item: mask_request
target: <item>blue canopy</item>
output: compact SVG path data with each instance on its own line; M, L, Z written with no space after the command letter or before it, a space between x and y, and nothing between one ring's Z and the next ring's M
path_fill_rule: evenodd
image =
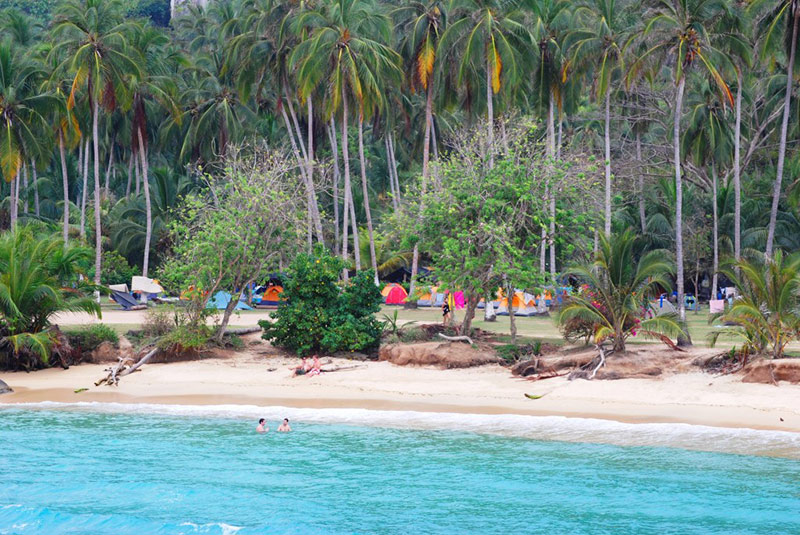
M218 291L208 302L206 308L225 310L232 297L230 293L222 291ZM235 310L254 310L244 302L240 300L236 305Z

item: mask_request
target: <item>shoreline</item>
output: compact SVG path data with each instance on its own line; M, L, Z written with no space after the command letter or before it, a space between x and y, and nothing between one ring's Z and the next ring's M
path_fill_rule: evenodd
M66 370L52 368L31 373L17 372L0 374L14 392L0 396L0 405L47 402L85 402L203 406L232 405L286 407L316 409L357 409L486 415L554 416L573 418L589 418L633 424L655 423L699 425L732 429L751 429L800 433L800 386L783 383L779 386L742 383L740 376L715 376L699 371L666 375L653 378L591 381L556 378L533 382L511 376L509 369L494 365L473 368L444 370L426 367L401 367L385 362L335 361L348 369L316 376L292 378L288 368L297 361L254 347L226 356L165 364L148 364L140 371L123 378L118 387L94 386L108 364L82 364ZM525 393L542 396L534 400L526 398Z

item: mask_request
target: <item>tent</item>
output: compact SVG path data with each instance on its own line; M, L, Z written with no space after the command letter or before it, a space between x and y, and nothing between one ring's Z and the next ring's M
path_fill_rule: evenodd
M283 290L282 286L277 285L275 286L268 286L263 292L260 296L257 304L260 306L277 306L284 300L281 296Z
M526 299L526 295L521 292L515 292L511 299L511 307L515 314L515 316L532 316L538 313L533 303ZM509 315L509 298L503 298L500 302L497 308L496 314L505 316Z
M384 298L388 297L389 293L391 292L393 288L398 287L400 287L400 285L396 283L390 283L383 287L382 291L381 289L381 294Z
M436 292L437 288L432 286L430 292L426 292L417 300L417 306L426 307L430 307L434 304L436 296Z
M406 291L402 286L398 285L394 285L389 291L387 295L385 301L387 305L401 305L405 304L408 295Z
M132 277L131 292L143 294L146 297L154 297L164 292L163 288L156 280L145 277L137 276Z
M650 303L652 311L655 315L670 314L674 314L678 312L675 305L666 298L666 294L663 294L660 298Z
M230 293L222 291L218 291L207 303L206 308L213 309L224 310L232 298ZM235 310L254 310L241 300L236 304Z

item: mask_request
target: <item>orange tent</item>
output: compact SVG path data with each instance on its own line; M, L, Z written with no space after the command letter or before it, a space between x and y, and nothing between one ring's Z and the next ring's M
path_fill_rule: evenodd
M277 305L283 299L281 296L283 290L282 286L271 286L266 289L262 295L261 300L261 304L273 304Z
M401 285L397 285L392 288L386 296L386 300L385 301L387 305L400 305L404 304L408 296L406 291Z
M512 308L516 309L521 308L525 308L527 304L522 293L520 292L515 292L512 299ZM508 298L503 298L500 302L499 307L507 309L508 307Z

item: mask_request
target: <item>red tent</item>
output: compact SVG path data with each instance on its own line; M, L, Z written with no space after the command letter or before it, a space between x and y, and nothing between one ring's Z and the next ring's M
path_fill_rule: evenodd
M391 289L386 297L385 304L392 305L404 305L408 295L405 289L401 286L397 285L392 288Z

